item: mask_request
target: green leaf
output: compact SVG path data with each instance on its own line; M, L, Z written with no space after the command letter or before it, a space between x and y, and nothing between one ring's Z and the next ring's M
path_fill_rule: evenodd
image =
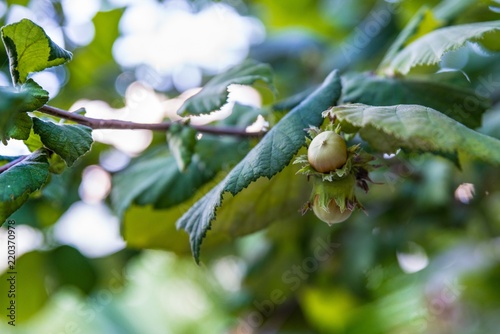
M0 138L5 146L11 134L16 131L12 129L15 125L18 120L18 110L24 101L26 95L22 93L17 93L8 87L0 87Z
M241 64L213 78L205 85L201 91L187 100L181 107L178 112L179 116L189 114L193 115L208 114L221 108L226 102L228 95L227 87L232 84L250 85L260 80L266 83L269 88L275 93L275 90L272 79L272 71L269 65L256 62L252 60L247 60Z
M434 15L433 11L424 7L423 10L423 14L424 14L422 19L419 23L418 28L412 35L408 36L408 38L403 45L407 45L440 27L445 23L441 20L440 20Z
M428 152L450 157L458 155L480 160L495 165L500 165L500 140L482 134L470 129L441 113L433 109L418 105L404 105L380 107L376 107L360 104L337 106L328 111L332 113L345 125L352 126L359 129L360 136L374 148L383 152L394 152L400 148L411 151L422 152Z
M429 65L438 64L445 53L459 48L465 45L466 42L479 42L487 36L490 43L493 39L496 44L489 45L490 47L499 46L500 42L500 21L490 21L488 22L481 22L454 26L438 29L420 38L409 45L395 55L382 70L386 73L396 73L407 74L414 66Z
M32 79L28 79L25 83L21 85L20 92L25 94L27 96L22 107L23 108L18 111L22 111L26 112L30 111L34 111L41 107L47 103L49 99L49 93L45 90L37 83Z
M12 119L12 126L7 129L6 138L12 138L20 140L25 140L29 137L30 131L33 125L31 117L24 113L16 113Z
M27 139L24 140L24 144L27 146L30 151L30 152L34 152L39 149L43 147L44 147L39 135L35 133L34 132L32 128Z
M7 137L8 137L20 140L25 140L29 138L33 123L31 117L24 112L29 111L33 111L41 107L48 101L49 97L48 92L42 89L43 88L30 78L26 83L21 86L20 92L25 95L24 103L18 108L18 113L14 115L12 127L8 128Z
M410 79L386 78L377 76L367 73L347 75L343 77L343 90L342 103L359 103L376 106L387 106L403 104L417 104L432 108L441 112L461 123L471 128L476 128L481 126L482 115L490 106L490 101L484 97L480 96L473 90L421 79Z
M16 5L16 4L19 5L27 7L26 6L28 5L29 1L30 0L8 0L6 1L9 6Z
M23 140L28 138L32 124L31 118L23 112L35 110L45 104L48 99L48 93L42 89L31 78L25 85L21 86L20 90L10 87L0 87L0 138L5 145L10 138L21 139Z
M34 251L19 255L16 259L16 294L15 298L16 304L16 325L25 324L42 310L44 306L49 300L49 293L46 283L49 279L50 271L46 264L48 260L46 253L42 251ZM8 280L12 274L6 271L0 277L0 288L6 292L10 290L10 283ZM4 311L8 308L11 299L5 294L0 300L0 306ZM17 331L6 331L12 333ZM4 319L10 319L4 316Z
M192 206L190 210L179 219L177 226L189 232L191 247L195 260L199 261L201 243L207 232L211 227L211 223L215 218L216 209L221 205L224 192L228 192L235 195L261 177L271 178L289 164L293 157L305 143L305 134L304 129L310 126L318 126L323 122L322 111L334 104L340 96L341 86L338 74L335 70L327 77L322 85L300 104L286 115L279 123L268 132L265 136L233 170L229 173L223 181L209 192L202 199Z
M42 151L38 151L17 162L10 162L15 164L6 170L0 173L0 219L2 222L21 206L28 198L30 194L39 189L48 181L49 173L49 167L46 154Z
M196 132L193 128L188 125L184 125L179 123L174 123L172 125L167 133L167 139L169 148L174 157L177 164L178 168L181 172L184 172L190 164L193 156L196 143Z
M286 98L283 100L279 101L272 106L273 111L288 111L294 108L308 96L314 91L314 86L313 88L307 89L306 90Z
M44 105L48 100L48 93L44 90L35 82L30 79L18 89L11 87L0 87L0 139L6 144L8 139L13 138L23 140L28 139L32 123L31 118L24 112L33 111Z
M148 206L139 206L133 205L124 213L122 233L124 239L127 243L127 247L135 248L162 249L173 251L180 254L189 252L189 238L184 232L176 229L175 221L180 218L185 211L197 201L211 188L220 180L220 177L216 177L212 181L193 189L191 196L187 197L182 201L178 203L179 205L159 210L150 205Z
M257 119L259 115L266 116L270 114L268 109L259 108L254 106L242 104L236 102L233 106L231 114L220 122L221 125L226 125L244 128L253 124Z
M225 193L223 206L217 210L217 217L212 229L203 242L204 248L213 246L234 240L234 238L252 233L279 221L304 220L309 219L314 216L301 216L299 210L309 197L311 186L305 177L297 177L295 174L299 168L295 165L286 167L283 171L270 180L262 178L250 184L248 188L236 196ZM129 247L135 248L158 249L164 249L184 254L190 251L188 236L182 231L176 230L175 221L206 192L222 178L217 177L198 190L194 197L178 206L163 210L153 210L151 206L143 207L132 206L126 213L124 219L123 235ZM295 182L289 182L293 178Z
M62 157L70 168L76 160L90 150L93 141L92 136L92 129L86 126L69 124L62 125L58 125L49 121L45 122L37 118L33 118L34 127L33 128L35 133L39 135L44 146Z
M89 294L95 286L97 282L97 275L96 270L88 258L83 255L76 249L67 245L63 245L51 250L47 254L48 261L50 264L50 268L55 279L53 283L59 287L66 287L71 286L80 289L83 294Z
M28 19L24 19L19 22L5 26L1 30L1 36L9 57L10 68L11 74L14 84L24 83L30 73L41 71L47 68L63 64L72 59L72 54L56 45L47 35L43 29Z
M388 66L392 60L400 50L402 50L409 40L414 39L418 35L421 30L421 26L427 17L432 16L432 14L426 6L424 6L417 12L407 24L390 47L386 53L379 67L384 68Z
M159 147L149 150L136 159L123 170L113 176L113 185L111 193L112 204L119 216L133 203L144 206L152 204L155 209L164 209L182 203L194 195L197 189L210 180L227 164L236 164L247 151L248 143L237 141L231 138L220 139L205 136L197 144L196 153L192 162L184 172L180 172L176 164L175 157L171 155L163 145Z
M201 164L193 164L187 169L185 173L181 173L176 164L175 158L165 149L140 158L121 172L113 176L113 184L111 196L112 202L115 209L120 216L133 203L141 205L153 204L155 208L165 208L180 203L193 195L196 189L209 179L214 176L212 172L207 170L203 170Z
M66 162L64 161L62 157L56 154L52 154L48 160L49 164L49 171L54 174L59 174L63 173L66 170L67 166Z

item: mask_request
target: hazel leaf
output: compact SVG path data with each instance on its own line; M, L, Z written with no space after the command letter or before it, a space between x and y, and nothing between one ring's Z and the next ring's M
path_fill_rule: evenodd
M385 153L394 152L399 148L420 153L427 152L447 157L454 162L456 156L465 156L495 165L500 165L500 140L477 132L433 109L418 105L403 105L376 107L362 104L351 104L334 107L324 113L335 115L341 123L343 128L352 128L360 134L362 138L374 148Z
M322 85L292 110L275 126L267 133L264 137L230 173L215 187L189 209L177 222L177 227L185 230L189 233L191 246L194 258L198 263L199 259L201 243L216 216L216 210L222 203L224 193L228 192L233 195L237 194L261 177L270 179L288 165L299 150L305 143L304 129L310 126L318 126L323 122L322 111L336 103L341 91L341 85L338 73L334 70L325 80Z
M72 59L72 54L60 47L51 40L42 28L28 19L24 19L18 22L4 26L1 30L1 37L6 48L9 59L11 76L15 85L25 83L30 73L41 71L47 68L63 64Z

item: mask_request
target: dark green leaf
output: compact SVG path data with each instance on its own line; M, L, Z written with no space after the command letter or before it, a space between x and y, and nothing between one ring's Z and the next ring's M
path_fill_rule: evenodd
M373 75L364 73L362 74L356 74L343 77L343 85L344 89L342 99L342 103L359 103L376 106L387 106L403 104L417 104L432 108L441 112L461 123L471 128L475 128L481 125L482 114L490 107L490 101L486 98L477 94L472 90L426 80L416 79L408 79L386 78L380 77Z
M34 132L39 135L44 146L62 157L66 162L69 167L80 157L89 151L93 142L92 135L92 129L82 125L58 125L49 121L45 122L37 118L33 118L34 126Z
M21 85L20 92L24 93L27 97L22 107L19 111L32 111L36 110L41 107L48 102L49 98L49 93L45 90L37 83L32 79L28 79L25 83Z
M163 146L150 150L134 161L124 170L114 175L111 197L114 208L120 216L133 203L141 205L153 204L154 208L167 208L183 202L194 195L198 188L213 178L218 171L225 168L226 164L236 164L247 151L248 145L247 141L239 142L229 138L225 140L212 138L206 136L197 143L197 149L193 161L183 173L179 171L174 157Z
M445 156L465 156L496 165L500 165L500 140L482 134L470 129L441 113L433 109L418 105L404 105L381 107L376 107L360 104L354 104L335 107L330 111L343 123L358 128L361 137L369 143L374 148L383 152L395 152L399 147L410 151L435 153Z
M291 96L274 104L272 108L273 108L274 111L286 111L290 110L294 108L304 100L309 95L314 91L314 88L311 88Z
M181 107L178 112L179 115L192 114L190 115L208 114L221 108L226 102L228 95L227 87L232 84L250 85L259 80L265 82L274 93L275 89L272 80L272 71L269 65L256 62L252 60L248 60L243 63L211 79L203 88L200 92L187 100Z
M183 215L177 223L178 228L182 228L189 233L192 250L195 260L199 261L200 247L201 243L215 218L216 209L221 205L223 195L226 191L235 195L261 177L271 178L289 164L293 157L305 143L305 134L304 129L310 126L318 126L323 122L322 111L335 104L341 93L341 86L338 74L335 70L327 77L322 85L299 105L291 111L274 127L264 137L237 166L233 169L221 183L214 188L192 207L187 213Z
M47 68L63 64L72 59L72 54L56 45L46 34L42 28L26 18L19 22L4 26L1 30L2 39L8 53L11 73L14 84L22 83L26 82L28 75L33 72L41 71Z
M157 207L168 206L179 203L193 195L196 189L208 179L214 176L211 172L200 169L200 164L191 164L185 173L181 173L176 164L175 158L165 150L158 150L153 154L148 154L140 158L121 172L113 176L113 184L111 198L116 211L121 216L126 209L134 202L140 205L144 205L153 204Z
M174 157L179 170L182 172L184 172L190 164L193 156L196 143L196 131L192 127L178 123L171 124L172 125L167 133L167 139L169 148L171 152Z
M0 87L0 138L5 144L9 138L24 140L28 138L32 125L31 118L24 112L33 111L44 105L48 100L48 93L44 90L35 82L30 78L26 83L22 85L20 90L10 87Z
M204 247L208 247L233 240L237 237L251 233L264 228L272 223L295 220L304 220L311 217L302 217L299 211L309 197L311 185L307 183L306 178L296 176L297 164L287 167L280 173L270 180L262 178L250 184L248 188L236 196L228 194L224 195L224 206L218 209L213 228L204 241ZM181 253L189 253L189 241L187 235L182 231L175 230L175 221L209 189L217 184L215 179L197 191L194 197L178 206L165 210L153 210L151 206L145 207L132 206L125 214L123 233L129 247L164 249Z
M6 138L12 138L20 140L24 140L28 139L33 124L31 117L24 113L16 113L12 120L13 125L9 128L7 130Z
M47 157L44 152L38 151L20 160L16 165L15 161L10 162L15 165L0 173L0 220L3 221L21 206L28 198L31 193L39 189L48 181L49 175L49 165L47 161Z
M406 47L395 55L382 70L386 73L396 73L407 74L413 67L423 65L431 65L439 63L442 57L445 53L459 48L465 45L466 42L479 42L488 35L489 48L496 49L500 48L500 21L490 21L488 22L481 22L454 26L438 29L418 39Z
M13 128L18 120L18 110L21 105L26 97L26 95L22 93L16 93L11 89L7 87L0 87L0 138L4 144L6 144L12 133L18 131Z

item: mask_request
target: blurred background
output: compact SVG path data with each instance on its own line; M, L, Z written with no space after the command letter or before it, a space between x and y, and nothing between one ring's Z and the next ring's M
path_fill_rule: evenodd
M368 194L358 193L367 213L357 212L345 223L330 228L311 214L296 214L310 190L286 187L289 178L273 185L274 193L284 197L276 204L270 199L261 213L251 207L260 196L258 185L245 200L228 199L228 209L249 214L233 217L233 222L271 220L263 230L238 238L209 242L202 249L202 264L197 266L191 256L187 234L175 231L175 219L194 203L191 199L155 210L138 202L123 214L112 208L110 196L114 175L134 163L142 153L165 142L165 135L148 131L94 130L94 148L73 168L53 177L51 184L11 217L17 222L18 316L15 332L2 315L0 333L160 333L497 333L500 322L500 169L466 161L460 170L447 160L435 156L379 155L384 166L371 174L375 183ZM279 100L312 89L335 67L343 73L374 70L402 28L423 5L428 5L439 19L451 25L500 19L500 4L496 1L454 1L230 0L86 0L9 0L0 2L0 25L28 18L40 25L57 44L74 53L69 65L56 67L33 76L50 94L50 105L71 111L85 106L88 116L149 123L176 118L175 111L210 78L250 58L271 64ZM500 55L471 43L449 54L436 69L417 69L409 75L471 88L486 88L495 105L485 113L480 131L500 139ZM271 97L251 87L231 87L227 110L238 104L258 108L274 103ZM8 146L0 145L0 155L28 154L25 144L11 140ZM11 85L5 49L0 50L0 85ZM231 159L241 158L255 142L245 141L234 143ZM269 108L264 116L271 127L283 114ZM6 281L6 258L0 262L1 282ZM368 36L365 29L376 22L376 34ZM0 228L0 245L6 245L7 233ZM199 124L214 121L200 118ZM251 125L253 118L240 124Z

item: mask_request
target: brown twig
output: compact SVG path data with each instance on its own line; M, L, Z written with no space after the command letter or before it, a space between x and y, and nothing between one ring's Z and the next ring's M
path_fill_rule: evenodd
M43 113L73 121L79 124L87 126L93 129L129 129L127 130L141 129L159 131L165 131L169 129L173 123L172 122L152 123L138 123L127 121L111 119L99 119L87 117L79 114L66 111L52 106L45 105L37 110ZM191 125L192 128L199 132L218 135L227 135L241 137L262 137L266 132L246 132L245 129L229 127L218 127L202 125Z

